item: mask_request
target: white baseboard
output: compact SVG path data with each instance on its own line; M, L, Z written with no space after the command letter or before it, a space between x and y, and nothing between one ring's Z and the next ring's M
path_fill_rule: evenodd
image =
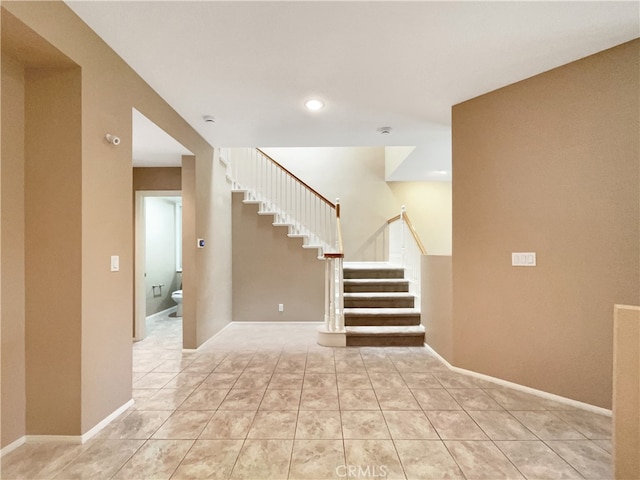
M87 432L81 436L81 443L84 443L93 437L103 429L116 418L129 408L134 405L135 401L131 399L106 417L100 422Z
M211 342L227 328L234 322L229 322L217 332L205 341L205 342L195 349L187 349L183 348L182 351L184 353L195 353L201 351Z
M0 450L0 458L1 458L15 450L25 444L26 438L26 436L23 436L6 446L1 449Z
M174 312L177 311L177 305L171 307L146 317L146 320L152 319L156 317L164 316Z
M52 443L83 444L81 435L74 436L76 435L28 435L27 434L25 444Z
M82 444L86 442L97 434L111 422L134 404L134 400L132 399L117 409L105 418L90 430L82 435L26 435L5 447L1 451L1 457L25 444L54 443Z
M612 415L612 410L607 409L571 399L547 392L522 385L480 373L453 366L444 358L425 342L424 346L429 350L452 371L470 376L516 390L570 406L576 408L611 417Z

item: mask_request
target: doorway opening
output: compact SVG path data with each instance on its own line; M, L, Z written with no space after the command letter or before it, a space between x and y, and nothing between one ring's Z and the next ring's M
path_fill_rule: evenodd
M180 191L136 191L135 207L136 205L135 305L134 340L139 341L144 339L147 333L147 323L155 317L168 316L179 319L177 297L175 293L182 290L182 199Z

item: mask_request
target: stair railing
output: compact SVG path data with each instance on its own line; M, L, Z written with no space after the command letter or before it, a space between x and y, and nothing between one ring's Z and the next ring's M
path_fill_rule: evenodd
M345 331L344 314L344 299L343 295L344 289L343 263L344 253L340 220L340 199L336 199L336 228L335 226L336 236L335 251L324 253L325 263L325 305L324 326L325 332L337 333Z
M421 278L421 257L427 253L413 225L406 212L406 206L402 205L400 214L388 220L387 222L389 230L389 262L400 265L404 267L406 277L409 281L410 291L416 298L416 305L420 306Z
M245 191L245 199L261 204L260 214L274 214L274 224L290 225L289 236L306 237L305 248L319 247L326 251L332 251L336 241L336 206L299 178L261 150L253 148L234 148L224 151L224 160L227 164L228 171L227 176L232 180L232 189Z

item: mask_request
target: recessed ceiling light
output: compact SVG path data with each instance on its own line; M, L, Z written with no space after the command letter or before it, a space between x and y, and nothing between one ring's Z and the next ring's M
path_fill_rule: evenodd
M307 109L311 111L317 111L322 109L325 105L323 101L319 99L309 99L304 104Z
M448 171L444 170L437 170L432 172L435 174L440 175L444 175L448 174Z

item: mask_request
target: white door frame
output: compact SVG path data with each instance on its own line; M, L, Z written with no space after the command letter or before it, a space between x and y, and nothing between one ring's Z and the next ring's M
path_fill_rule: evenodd
M155 191L135 191L135 228L134 275L134 316L133 335L134 341L139 341L144 339L146 335L146 330L145 326L146 314L145 278L146 232L145 197L182 196L182 190L159 190Z

